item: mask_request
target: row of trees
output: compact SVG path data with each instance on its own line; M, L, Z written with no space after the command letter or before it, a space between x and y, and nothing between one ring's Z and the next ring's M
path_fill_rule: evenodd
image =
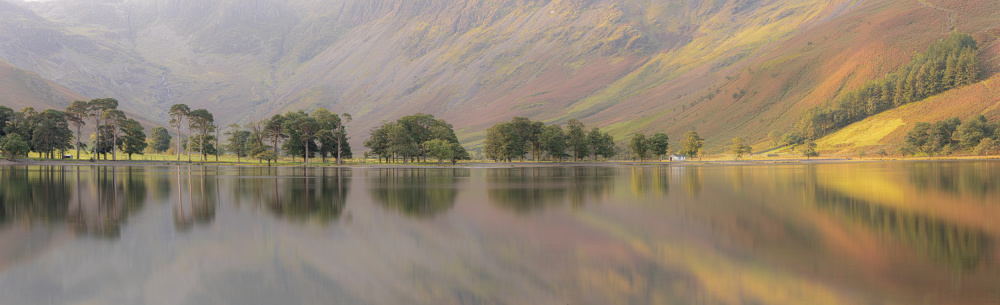
M593 160L600 158L609 159L618 155L634 157L642 161L651 158L661 159L665 155L670 153L669 137L661 132L648 137L642 133L636 133L627 141L618 145L613 137L596 127L587 132L584 124L576 120L568 120L565 131L561 126L545 124L521 117L515 117L510 121L498 123L487 130L483 151L484 156L495 161L511 161L515 159L522 161L530 154L535 161L549 159L555 162L570 158L576 161L583 160L589 157ZM694 131L690 131L685 134L685 138L678 152L689 157L696 157L702 154L704 140ZM749 154L749 145L740 147L747 151L743 154Z
M616 155L614 138L609 134L602 132L596 127L589 132L585 131L585 126L577 120L569 120L565 131L559 125L546 125L542 122L535 122L523 117L515 117L511 121L498 123L488 129L484 143L483 153L486 158L498 161L511 161L515 159L522 161L530 153L536 161L547 157L553 161L558 161L571 157L575 160L581 160L590 157L596 158L601 157L607 159Z
M980 77L977 43L969 34L953 33L947 38L931 45L925 53L918 55L897 71L883 78L866 83L862 88L845 93L833 103L808 110L797 124L795 129L808 139L816 139L832 131L843 127L872 115L954 88L968 85L977 82Z
M111 152L112 160L117 160L117 152L120 150L131 158L133 154L141 154L147 145L144 129L140 123L126 116L118 107L118 100L107 98L88 101L75 101L64 111L48 109L39 113L32 107L25 107L18 113L7 107L0 106L0 149L8 159L12 159L18 156L25 156L31 151L53 158L56 151L71 150L75 145L77 158L79 158L81 149L85 149L87 145L83 143L81 136L83 126L92 121L97 131L90 149L92 153L107 159L107 154ZM75 141L71 126L76 129Z
M302 157L307 166L311 157L319 154L325 164L328 155L334 156L337 164L342 164L343 158L352 158L352 151L346 133L346 124L351 121L351 116L345 113L339 115L324 108L319 108L310 113L299 111L275 115L268 119L253 120L244 125L232 124L226 134L228 138L225 148L237 157L237 162L244 157L257 158L260 162L267 161L268 165L282 153L293 158Z
M968 150L977 155L988 155L1000 149L1000 122L989 122L984 116L980 115L964 122L957 118L952 118L932 123L917 122L911 131L907 133L904 146L900 150L905 154L924 154L928 155L947 154L960 150Z
M419 160L425 161L429 157L437 159L439 164L446 160L450 161L454 164L459 160L470 160L470 155L459 143L452 125L441 119L435 119L433 115L419 113L414 115L405 116L394 122L385 122L381 125L370 130L370 137L363 145L371 150L365 155L376 157L388 163L400 158L404 163Z

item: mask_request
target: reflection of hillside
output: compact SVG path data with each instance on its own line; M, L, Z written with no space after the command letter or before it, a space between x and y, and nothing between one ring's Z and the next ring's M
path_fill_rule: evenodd
M448 210L453 206L458 192L457 187L457 179L461 177L469 177L471 172L467 169L380 169L370 171L365 174L369 177L369 191L373 199L388 209L397 211L408 216L421 217L431 217Z
M891 208L871 203L865 200L850 197L833 190L817 187L815 195L818 207L844 217L850 221L863 225L880 235L898 240L912 247L920 253L937 262L962 270L974 269L980 264L990 240L988 235L981 231L965 227L921 214Z
M505 208L521 213L525 213L541 209L548 205L561 203L568 199L573 206L581 206L587 198L596 198L602 196L613 188L613 181L616 174L612 168L597 168L583 167L561 168L552 167L550 168L499 168L487 169L488 196L491 202Z

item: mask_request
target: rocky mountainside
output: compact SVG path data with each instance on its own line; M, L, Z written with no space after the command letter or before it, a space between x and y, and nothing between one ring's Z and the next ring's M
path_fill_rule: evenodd
M359 144L369 127L414 112L430 113L454 123L464 141L475 142L495 122L519 115L558 124L574 117L592 126L606 127L620 137L635 131L665 131L676 140L685 130L696 129L717 146L738 135L760 140L768 131L789 129L804 109L829 101L845 90L894 70L918 50L954 29L971 33L984 44L984 62L995 64L1000 6L994 1L934 0L839 0L831 1L747 0L690 1L526 0L475 1L415 0L57 0L41 2L0 2L0 58L91 97L110 96L121 100L126 108L165 122L168 107L176 102L211 110L224 125L293 110L325 107L354 115L353 140Z

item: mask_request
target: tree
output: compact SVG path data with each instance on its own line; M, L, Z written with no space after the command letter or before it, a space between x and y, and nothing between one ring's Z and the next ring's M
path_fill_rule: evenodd
M71 148L72 135L72 131L69 130L67 120L63 112L49 109L37 115L37 124L34 129L31 144L35 151L48 156L48 158L53 158L53 151L60 150Z
M909 131L905 137L905 142L904 151L913 154L920 152L930 153L932 149L931 141L929 132L932 128L932 124L921 122L917 122L911 131Z
M731 150L735 156L735 159L739 159L746 155L752 153L752 147L748 145L744 144L743 140L737 137L732 139L732 145Z
M449 160L453 159L455 152L450 142L442 139L435 139L423 143L424 149L431 157L438 159L438 164L441 165L443 161L447 159Z
M682 149L680 153L690 158L698 157L701 150L704 144L704 140L694 131L689 131L685 133L685 140L682 144Z
M669 153L669 137L665 134L661 133L657 133L650 137L647 142L649 150L651 151L653 155L657 156L658 159L662 160L662 156Z
M782 138L783 134L780 131L776 130L772 130L772 131L768 133L767 137L770 142L771 147L777 147L781 145L782 145Z
M407 126L398 122L390 125L388 131L388 136L389 152L393 155L403 157L404 162L408 163L419 156L421 152L420 142L409 132Z
M591 151L595 161L598 156L600 156L606 159L613 157L615 154L613 137L609 134L603 133L596 126L587 134L587 139L590 151Z
M555 125L551 125L546 127L544 132L541 135L540 139L543 148L553 162L559 161L568 156L565 152L566 148L566 136L561 127Z
M230 130L226 132L227 140L226 148L235 155L237 156L237 163L240 163L240 158L248 156L252 135L250 131L242 130L240 125L236 124L229 125Z
M318 152L322 158L324 164L328 153L336 158L340 149L338 133L342 124L340 116L331 112L325 108L320 107L311 113L311 116L315 118L321 129L316 134L316 141L320 144Z
M148 144L146 142L146 136L144 132L144 127L137 121L133 119L125 119L120 127L123 137L122 141L118 143L119 148L128 155L129 160L132 160L132 154L143 154L143 152L146 148ZM161 128L165 133L165 129Z
M0 105L0 138L7 136L7 129L14 119L14 111L10 108Z
M103 116L103 120L107 123L108 128L112 137L113 142L111 150L113 159L111 160L117 161L117 149L114 148L120 145L118 138L118 131L123 125L126 119L126 115L122 111L115 109L106 110Z
M296 118L288 123L288 126L297 133L299 140L305 151L304 158L305 166L309 166L309 154L310 156L309 146L310 142L316 138L316 134L320 129L320 125L315 118L304 115Z
M4 155L9 160L13 162L15 157L22 156L26 156L30 150L30 147L26 141L22 138L20 134L12 133L14 134L8 134L4 137L0 139L0 151L3 151Z
M640 162L644 161L645 157L647 156L649 143L643 133L636 133L631 139L629 143L629 147L632 151L639 159Z
M568 128L566 138L567 146L573 153L574 161L578 161L590 155L590 153L584 128L584 124L574 119L570 119L567 124Z
M370 148L371 154L378 157L380 162L384 158L388 164L391 156L389 149L389 138L388 132L389 128L388 125L394 123L384 122L381 126L376 128L372 128L369 132L369 139L365 141L364 146Z
M993 152L997 150L1000 146L996 141L991 138L983 138L979 143L972 152L977 155L989 156Z
M805 138L798 132L791 132L793 133L786 134L781 138L781 142L783 145L790 146L794 150L800 145L805 144Z
M88 118L89 104L85 101L74 101L65 111L67 121L76 127L76 139L74 145L76 148L76 158L80 159L80 147L82 143L81 136L82 128L85 124L85 120Z
M183 139L183 135L181 132L181 126L183 126L183 120L189 116L191 109L185 104L175 104L170 108L169 112L171 119L170 124L177 128L178 141L177 142L177 161L180 161L181 143ZM189 160L190 163L190 157Z
M209 136L209 134L215 131L216 127L214 123L214 116L208 111L204 109L198 109L190 112L188 116L189 126L189 130L195 130L199 132L199 150L201 154L201 161L204 162L207 155L207 152L205 148L205 143ZM189 157L190 155L191 147L189 147ZM190 142L188 146L191 146Z
M951 118L946 120L935 122L930 133L931 139L931 144L935 152L941 151L947 146L956 143L953 137L959 125L961 125L961 121L957 118Z
M94 99L88 102L88 116L95 120L96 137L97 141L94 146L97 147L102 145L101 141L100 130L103 125L101 124L105 119L105 113L109 110L117 109L118 101L111 98L105 98L101 99Z
M352 116L347 113L342 113L341 116L342 120L338 126L335 137L336 137L337 147L337 155L336 164L341 166L342 162L342 157L349 155L345 153L350 151L345 125L352 121Z
M277 153L272 150L264 150L255 155L254 157L261 160L266 160L268 164L269 168L270 167L273 160L277 160Z
M534 122L527 118L523 117L514 117L511 121L512 126L520 141L527 143L527 150L533 154L536 162L542 149L541 150L540 136L544 127L544 122ZM520 162L523 162L524 155L519 155Z
M155 127L151 129L150 137L151 141L150 146L153 151L157 153L161 153L168 150L171 142L172 138L166 128L160 127Z
M960 125L954 133L954 138L958 139L961 146L969 148L977 147L981 140L988 137L993 133L986 119L983 115L979 115L978 117L968 120Z
M270 140L271 138L272 146L274 149L275 154L277 155L280 141L289 137L284 131L283 125L285 120L283 116L279 114L276 114L269 119L266 123L264 127L264 133Z
M508 122L501 122L489 128L484 143L484 148L483 152L487 158L497 161L509 161L513 158L518 157L523 157L527 152L526 142L521 139L515 124Z
M819 156L818 152L814 149L818 146L814 143L815 142L809 141L804 144L804 147L801 151L802 155L808 158L807 159L809 159L809 158Z

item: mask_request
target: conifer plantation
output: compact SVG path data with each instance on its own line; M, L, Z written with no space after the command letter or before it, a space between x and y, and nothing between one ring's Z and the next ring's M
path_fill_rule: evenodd
M945 39L931 45L924 53L916 55L912 60L895 72L884 77L864 84L861 88L849 91L836 100L826 105L809 109L796 125L796 131L808 139L817 139L833 131L887 110L920 100L950 89L966 86L979 81L980 74L977 43L970 35L962 33L953 33Z

